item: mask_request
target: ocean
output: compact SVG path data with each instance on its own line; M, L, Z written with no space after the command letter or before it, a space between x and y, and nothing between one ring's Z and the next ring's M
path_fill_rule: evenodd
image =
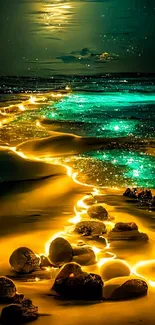
M105 187L135 186L149 188L155 188L155 158L154 156L155 148L155 75L121 74L107 74L103 76L91 76L83 77L57 76L49 78L5 77L0 77L0 95L1 99L0 106L1 111L0 118L1 125L0 132L0 138L2 145L8 145L13 146L35 138L44 138L49 136L53 132L60 132L64 134L68 133L77 136L99 139L107 139L107 145L102 147L84 150L82 149L75 154L71 151L61 155L60 149L59 160L64 163L74 168L79 174L79 178L85 183L96 185L100 187ZM125 146L133 139L134 144ZM61 143L61 147L66 146L65 141ZM116 139L116 145L111 145Z

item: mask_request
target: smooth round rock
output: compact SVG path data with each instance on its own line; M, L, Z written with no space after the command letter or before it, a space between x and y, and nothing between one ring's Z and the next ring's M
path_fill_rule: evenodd
M106 233L106 227L104 223L100 221L91 220L89 221L82 221L76 224L75 228L75 232L79 234L81 234L85 236L92 236L97 235L99 236Z
M114 278L104 283L103 293L103 297L104 299L115 300L125 300L140 297L146 295L148 290L148 286L146 282L140 278L132 276L128 276L130 277L120 277Z
M100 274L103 280L105 281L109 280L113 278L124 276L129 276L131 272L129 266L123 261L118 259L114 259L106 262L100 267Z
M40 261L39 257L36 256L33 251L26 247L21 247L17 249L12 253L12 254L9 261L12 268L18 273L30 273L36 270L39 266Z
M95 274L90 274L85 273L75 276L71 276L67 278L63 279L60 279L56 280L52 289L54 290L63 297L68 299L83 300L101 300L102 298L102 294L103 282L100 276Z
M98 205L92 205L94 206L90 206L87 211L87 212L90 217L91 218L101 220L101 221L108 220L108 213L106 209L102 206Z
M57 266L59 266L63 265L63 264L71 261L73 256L73 252L72 247L69 242L66 239L59 237L55 239L51 242L49 249L49 258L51 262L52 263Z
M56 277L55 281L59 279L63 279L67 278L71 276L76 276L83 273L83 272L80 265L74 262L70 262L70 263L65 264L60 270Z
M3 308L2 311L0 320L1 324L5 324L8 325L12 324L17 325L21 325L21 324L36 320L38 317L38 308L32 304L33 303L29 300L27 300L22 304L12 304L8 306Z
M13 281L10 279L6 277L1 276L0 279L0 302L5 302L9 301L15 297L16 295L16 287Z
M81 265L92 265L96 263L96 257L94 252L91 247L87 246L86 244L85 246L79 247L78 246L74 248L73 249L73 261L75 261L75 262L80 264Z

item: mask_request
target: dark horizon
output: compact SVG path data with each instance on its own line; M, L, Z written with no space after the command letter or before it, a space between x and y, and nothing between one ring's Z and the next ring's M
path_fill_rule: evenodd
M90 78L94 77L97 78L113 76L113 75L118 76L137 76L141 77L146 76L155 76L155 72L104 72L106 73L90 74L86 75L72 74L65 74L67 75L59 74L54 74L50 76L41 76L18 75L0 75L0 78L21 78L38 79L36 78L45 79L53 79L59 77L67 78L69 77L73 78L75 77L80 79L81 78Z

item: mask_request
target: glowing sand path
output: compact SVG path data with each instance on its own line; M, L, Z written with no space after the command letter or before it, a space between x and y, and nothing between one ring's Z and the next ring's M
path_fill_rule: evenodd
M75 216L72 218L68 220L68 222L73 224L74 225L82 220L82 215L85 215L89 206L83 201L86 199L91 196L85 195L84 195L82 199L78 200L74 207ZM144 261L140 261L133 266L132 269L130 266L131 274L144 278L147 281L150 286L154 288L155 286L155 281L154 281L143 276L138 272L138 268L142 266L146 266L146 267L151 264L155 264L155 260L148 260ZM72 178L73 181L78 184L82 186L85 186L93 189L91 193L92 197L96 194L101 194L100 190L96 188L93 187L93 185L88 185L85 183L81 183L78 179L77 181L78 172L74 172L72 168L66 165L62 164L61 166L65 167L67 171L67 175ZM106 238L104 237L106 241L106 245L104 249L108 254L108 255L112 257L104 258L100 258L99 260L98 256L101 250L97 247L96 246L92 246L92 248L96 256L97 264L98 267L101 267L104 263L110 259L115 259L117 256L113 253L106 250L110 249L110 244ZM6 148L10 150L23 159L34 161L40 161L53 164L53 159L47 158L43 158L43 159L33 156L27 156L22 152L16 151L16 147L6 147L4 146L0 148ZM49 248L51 241L60 236L64 236L68 234L64 231L60 231L62 232L55 233L48 241L45 245L45 254L48 255L49 249Z
M38 96L38 99L34 96L30 96L30 98L17 104L7 106L0 109L0 114L6 116L0 123L0 128L4 124L10 122L10 118L9 113L17 109L17 113L25 111L29 105L38 105L42 102L46 102L46 97L42 96ZM74 208L75 216L67 221L74 225L83 219L83 215L86 215L89 205L85 204L85 200L91 196L84 195L82 199L78 200ZM95 194L101 194L100 189L104 189L106 187L95 188L91 185L85 183L81 183L78 179L78 172L74 172L72 168L62 163L61 166L65 167L67 171L67 175L72 178L73 181L79 185L91 188L92 190L90 194L93 198ZM60 160L58 163L55 159L47 158L39 158L32 155L30 156L25 155L22 151L17 151L16 147L12 147L0 146L4 149L10 150L14 153L19 156L23 159L34 161L40 161L45 163L54 164L60 164ZM140 261L134 266L131 268L130 266L131 273L144 278L148 282L151 287L155 287L155 281L142 276L138 271L138 268L142 266L148 266L154 264L155 266L155 260L147 260L145 261ZM101 250L95 246L91 246L96 255L97 263L98 267L102 266L107 260L116 258L116 255L113 253L108 251L109 258L100 258L100 260L98 256ZM65 231L54 234L45 245L45 252L48 256L49 246L51 241L59 236L64 236L68 234ZM63 96L67 94L60 93L52 93L49 97L58 100ZM110 244L105 237L106 245L104 249L106 251L110 249ZM35 125L40 126L40 122L38 120ZM70 88L66 86L66 91L69 92Z

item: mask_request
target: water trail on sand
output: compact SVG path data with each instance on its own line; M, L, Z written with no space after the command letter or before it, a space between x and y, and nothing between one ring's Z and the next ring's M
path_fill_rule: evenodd
M43 140L46 140L40 145L39 139L36 145L36 140L26 142L20 145L16 148L9 148L15 153L25 159L30 159L38 161L42 161L50 163L50 158L46 156L46 151L51 149L52 153L54 149L57 153L56 149L60 148L60 143L65 140L63 135L56 136L56 141L54 141L54 146L51 146L52 141L53 137L48 138ZM75 224L83 219L83 214L88 212L87 211L88 206L84 202L86 196L84 195L82 199L78 201L74 207L75 214L74 218L68 220L70 223ZM116 258L118 256L114 253L109 251L110 247L110 243L106 238L106 245L104 250L109 254L109 257L105 257L98 259L98 254L100 253L100 249L96 246L92 246L98 260L98 267L101 267L107 260ZM66 167L68 176L72 178L74 182L83 186L88 186L87 184L81 183L77 180L78 173L74 173L74 171L70 167L63 165ZM154 263L155 260L151 261L141 261L134 266L130 268L132 275L142 276L138 272L139 263L143 263L144 266L150 263ZM72 139L73 143L71 143L70 150L74 144L75 139L78 138L80 143L81 144L81 137L75 137L72 135L68 134L65 138L68 141ZM91 139L85 138L84 146L78 144L76 148L77 151L81 149L86 148L85 146L89 144ZM90 195L94 196L96 193L101 194L100 190L90 185ZM150 286L155 287L155 282L150 279L143 277L148 282ZM53 238L53 235L46 244L46 252L50 242L57 237L56 233ZM25 152L20 151L20 149L25 149L26 144L26 151L32 154L27 156L26 156ZM63 235L68 235L68 230L73 227L66 227L66 232L62 232ZM111 144L114 141L114 145L119 145L116 139L114 140L112 139ZM102 144L105 143L103 139L100 139ZM34 152L38 154L38 156L34 156ZM77 207L82 209L80 213ZM118 141L125 141L122 138ZM58 140L58 148L56 145ZM29 146L30 142L32 144ZM67 153L68 155L68 150ZM52 161L53 163L53 158Z
M147 150L148 145L148 141L142 139L138 139L134 137L130 137L126 138L127 137L111 138L101 138L85 137L77 136L73 134L60 133L56 132L55 134L53 131L53 135L42 139L29 140L19 144L16 148L17 151L27 155L39 157L55 157L67 155L72 155L87 152L92 150L101 149L116 149L121 148L128 149L143 150ZM153 139L150 143L150 150L155 147L155 142Z

